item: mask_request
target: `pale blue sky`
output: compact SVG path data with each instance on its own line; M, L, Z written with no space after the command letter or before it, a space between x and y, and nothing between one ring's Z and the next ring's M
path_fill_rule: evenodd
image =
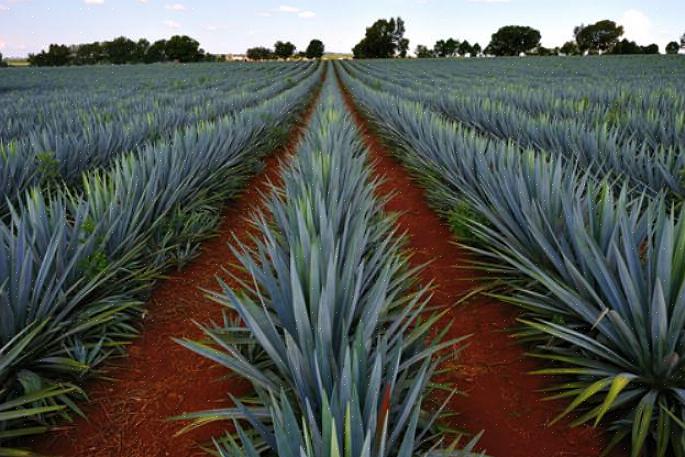
M6 56L20 56L40 50L52 42L75 43L106 40L122 34L135 39L143 37L153 40L177 34L188 34L198 39L206 50L217 53L242 52L248 47L258 45L272 46L277 39L291 40L301 49L313 38L321 38L329 51L347 52L363 35L365 27L379 17L402 16L405 20L411 50L418 44L432 45L437 39L451 37L487 45L491 34L500 26L510 24L529 25L541 30L543 44L549 46L559 45L571 38L573 26L606 18L618 21L625 26L627 37L641 44L657 42L663 51L665 44L680 37L685 31L685 0L579 0L559 2L536 0L362 0L335 1L285 0L238 1L232 0L0 0L0 51Z

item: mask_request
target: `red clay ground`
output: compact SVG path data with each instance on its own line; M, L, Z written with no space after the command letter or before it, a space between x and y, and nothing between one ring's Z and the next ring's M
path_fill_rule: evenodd
M388 150L373 134L348 93L344 91L346 104L352 112L375 162L374 171L385 180L379 191L385 195L395 194L387 203L386 210L401 213L398 222L401 231L406 231L409 239L408 247L412 254L411 263L416 266L431 262L419 275L424 284L432 281L435 286L431 304L441 308L454 308L445 318L445 323L455 320L447 339L470 334L469 346L459 354L458 360L445 363L449 373L441 381L451 383L468 395L455 397L447 409L460 413L453 425L474 433L485 431L479 447L493 457L598 457L606 443L599 430L588 427L569 428L563 421L553 426L547 426L548 421L564 409L564 403L543 401L539 389L549 385L549 380L526 373L541 367L538 363L524 355L524 350L505 332L515 324L517 311L513 306L489 299L478 299L455 308L454 304L461 296L479 285L476 278L483 274L466 268L470 255L467 251L457 246L449 229L428 206L423 191L411 178L408 172L393 158Z
M221 275L227 283L236 286L223 272L222 267L238 274L237 262L227 245L235 237L249 245L249 235L255 231L247 216L263 206L261 194L269 189L269 183L279 183L282 160L294 151L312 114L318 95L317 91L298 126L294 128L286 145L271 155L265 162L265 169L249 181L244 193L227 207L218 230L219 235L203 244L201 254L182 271L174 273L155 288L147 307L148 314L141 337L130 346L128 357L109 367L117 382L97 382L87 387L91 400L83 410L89 420L77 420L64 430L38 438L28 444L38 453L52 456L73 457L191 457L208 455L198 445L221 433L226 423L207 426L179 436L174 436L183 424L168 418L187 412L230 406L229 392L238 396L245 393L250 384L235 378L228 380L226 369L178 345L171 338L202 339L202 334L193 321L203 323L221 320L221 308L204 296L200 289L217 289L216 276Z

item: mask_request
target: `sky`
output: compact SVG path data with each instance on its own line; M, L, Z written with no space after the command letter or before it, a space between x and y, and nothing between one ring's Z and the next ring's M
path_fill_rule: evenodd
M656 42L662 51L669 41L677 40L685 31L685 0L575 0L571 1L517 0L355 0L342 1L280 0L0 0L0 52L6 57L21 57L45 48L51 43L71 44L107 40L123 35L133 39L146 38L151 41L177 34L187 34L198 40L206 51L214 53L242 53L251 46L272 46L276 40L291 41L300 49L305 49L311 38L321 39L330 52L348 52L363 36L366 27L380 17L401 16L405 21L411 50L418 44L433 45L436 40L451 37L486 46L492 33L502 26L511 24L531 26L541 31L543 45L553 47L571 39L574 26L609 18L623 25L626 37L643 45Z

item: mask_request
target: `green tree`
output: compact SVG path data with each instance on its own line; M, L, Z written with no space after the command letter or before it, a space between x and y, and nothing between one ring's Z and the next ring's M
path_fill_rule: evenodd
M103 45L104 50L108 60L113 64L123 64L132 62L135 57L136 47L136 43L130 39L122 36L111 41L107 41Z
M543 56L549 56L556 55L557 53L555 49L548 48L541 45L536 48L530 52L530 55Z
M624 55L643 54L643 49L635 41L631 41L626 39L623 39L615 44L612 48L610 52L612 54L620 55Z
M666 48L666 53L671 55L678 54L680 47L680 46L677 41L672 41L667 44L665 50Z
M472 55L473 57L477 57L482 54L482 49L479 43L475 43L472 47Z
M8 65L6 61L5 61L1 52L0 53L0 67L7 67Z
M659 48L658 44L654 43L651 44L646 46L641 47L644 54L648 54L652 55L659 54Z
M188 36L182 35L184 36L174 35L167 41L165 50L166 56L169 60L183 62L183 63L200 61L204 56L204 52L201 51L199 47L199 42Z
M445 40L441 39L436 41L433 47L433 53L435 57L447 57L446 44Z
M435 44L433 50L433 54L437 57L451 57L457 54L460 43L459 41L452 38L445 40L438 40Z
M76 47L75 55L73 63L77 65L93 65L104 61L105 55L102 45L98 42L81 44Z
M164 62L168 60L166 52L167 44L166 40L162 39L156 41L150 46L146 52L144 61L145 63Z
M560 49L560 53L565 55L568 56L572 56L579 55L580 53L579 49L575 41L568 41L562 45Z
M390 58L398 56L405 57L409 47L409 40L404 38L405 29L404 22L399 16L397 19L393 18L388 20L382 19L377 20L372 26L367 28L365 36L353 49L353 54L355 58Z
M274 54L278 57L283 59L287 59L291 57L295 53L296 47L292 42L287 42L277 41L274 46Z
M435 55L433 51L426 46L422 45L417 45L415 52L417 58L430 58L435 57Z
M133 61L136 63L141 63L145 61L145 57L151 45L149 41L144 38L140 38L136 43L135 49L133 57Z
M470 43L466 40L465 40L459 44L458 49L457 51L460 56L466 56L468 53L469 55L473 52Z
M398 43L398 56L401 58L406 58L408 53L410 41L406 38L401 38Z
M310 40L310 42L306 50L305 55L308 58L312 59L314 58L319 59L323 57L325 49L324 45L322 41L317 39Z
M62 66L67 65L72 62L71 51L66 45L50 44L47 52L42 50L39 54L29 54L29 62L31 65L42 66Z
M587 26L582 24L574 28L574 34L579 50L583 53L587 51L592 54L603 52L610 52L617 44L624 31L623 27L610 20L603 20Z
M511 25L500 28L497 32L492 35L491 41L486 49L486 53L497 56L517 56L525 52L532 50L540 45L541 36L539 31L527 26L521 26Z
M275 54L271 49L264 47L254 47L247 49L246 54L247 58L251 60L267 60L275 58Z

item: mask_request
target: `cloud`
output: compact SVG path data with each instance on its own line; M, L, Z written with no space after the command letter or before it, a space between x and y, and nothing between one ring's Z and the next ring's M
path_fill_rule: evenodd
M0 4L0 12L5 11L7 11L11 9L8 6Z
M625 11L617 23L623 25L626 38L633 40L642 45L656 41L652 33L652 23L648 16L644 13L635 9L630 9Z
M300 12L300 9L299 8L287 5L282 5L278 7L278 11L282 12L291 13L296 13Z
M260 12L256 14L261 17L270 17L273 15L269 12Z
M4 49L5 48L7 43L0 38L0 49Z
M469 2L474 3L510 3L511 0L468 0Z
M173 3L175 4L167 4L165 5L165 9L175 11L184 11L187 9L186 8L183 4L177 3Z
M181 24L175 21L171 20L167 20L163 21L163 24L170 28L175 29L177 29L181 27Z
M88 5L101 5L105 3L105 0L84 0L84 3Z
M225 25L221 25L209 24L204 26L204 29L210 31L227 30L230 28L229 27Z
M149 2L149 0L136 0L140 3L144 3L145 4Z
M272 11L291 14L295 14L301 18L308 19L312 18L316 16L315 12L308 10L303 10L297 7L292 6L288 5L281 5ZM265 17L272 15L268 13L258 13L258 15Z

